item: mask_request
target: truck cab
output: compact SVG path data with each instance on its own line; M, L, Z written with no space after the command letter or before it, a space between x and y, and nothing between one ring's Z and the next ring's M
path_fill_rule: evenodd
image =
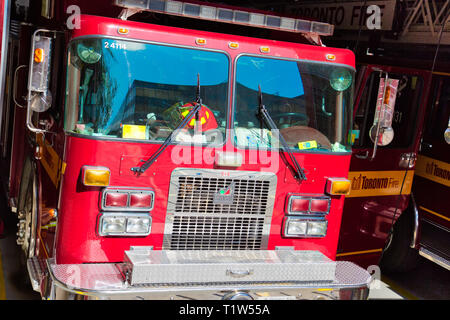
M183 297L207 299L215 298L278 299L286 291L291 298L366 298L371 277L367 271L349 262L336 260L344 197L349 192L350 182L347 178L351 155L351 126L355 65L352 51L318 45L320 36L330 34L331 25L235 8L185 2L116 0L102 3L108 14L100 14L86 2L80 1L81 11L97 13L76 16L75 29L55 22L27 31L30 41L25 108L19 110L13 121L28 131L16 137L12 145L23 152L12 152L9 196L20 220L18 241L28 259L28 268L34 289L50 299L131 298L171 299ZM189 28L187 22L230 23L230 16L234 25L286 32L304 41L291 42ZM149 14L175 16L177 23L149 21ZM65 2L59 9L67 10L69 4Z

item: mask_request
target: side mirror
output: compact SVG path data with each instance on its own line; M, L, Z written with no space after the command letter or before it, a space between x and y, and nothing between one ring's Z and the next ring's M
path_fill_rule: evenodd
M42 112L46 111L51 107L52 101L52 96L49 88L49 84L51 68L51 54L53 38L42 34L54 33L52 31L40 29L34 32L32 39L29 74L28 78L27 119L27 126L30 131L39 133L40 132L46 132L33 126L32 119L32 112Z
M374 121L369 134L371 139L374 144L374 147L371 159L375 158L377 146L385 146L391 143L394 137L394 131L392 127L392 123L399 80L389 78L387 72L385 78L382 78L380 73L380 82L378 92Z

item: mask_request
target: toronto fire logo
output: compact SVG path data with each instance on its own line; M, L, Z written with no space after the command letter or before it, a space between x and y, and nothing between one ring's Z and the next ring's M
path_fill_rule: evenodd
M218 190L220 191L214 194L213 203L216 204L231 205L233 204L234 196L234 182L232 182L228 187Z
M354 177L353 176L351 190L377 189L398 188L400 184L400 180L392 177L374 178L369 178L365 176L360 174L358 177Z

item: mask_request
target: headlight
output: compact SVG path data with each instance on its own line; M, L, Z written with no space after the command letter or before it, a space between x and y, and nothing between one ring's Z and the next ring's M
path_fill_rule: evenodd
M325 237L327 230L327 220L323 219L308 219L297 217L286 217L284 224L284 237Z
M152 221L150 216L146 214L121 214L117 213L113 214L105 214L100 217L99 222L99 234L102 236L145 236L150 234Z
M151 222L150 217L141 217L139 218L128 218L127 221L126 233L141 234L148 234L150 231Z
M307 221L303 221L298 219L290 219L288 218L286 222L285 234L288 236L304 236L306 235L307 227Z
M116 234L120 234L124 232L126 228L126 218L122 217L117 217L114 216L110 217L102 217L101 230L101 234L107 235Z

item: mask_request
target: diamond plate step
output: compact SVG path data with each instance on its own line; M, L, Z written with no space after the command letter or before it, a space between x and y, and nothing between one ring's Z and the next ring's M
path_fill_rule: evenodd
M423 247L421 247L419 251L419 254L424 257L445 268L448 270L450 270L450 261L443 257Z
M331 281L335 280L336 263L318 251L270 250L253 251L249 250L238 251L228 250L223 251L197 250L176 251L168 250L155 251L151 250L134 250L125 252L124 260L128 274L128 280L131 285L144 284L173 284L190 283L194 284L256 282L260 283L291 282Z
M27 260L27 267L31 283L34 291L40 292L40 285L44 276L48 273L45 261L46 260L40 259L37 257L32 257Z

